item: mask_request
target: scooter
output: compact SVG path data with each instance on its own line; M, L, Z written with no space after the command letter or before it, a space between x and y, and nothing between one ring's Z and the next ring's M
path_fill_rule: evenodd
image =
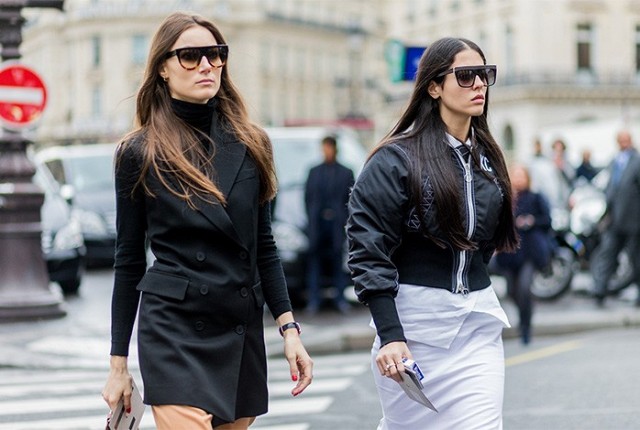
M549 301L557 299L570 290L574 275L579 269L579 261L586 251L583 242L569 229L569 211L554 209L552 213L552 239L554 246L550 262L546 269L536 272L531 287L531 293L537 300Z
M542 301L549 301L557 299L569 291L574 274L581 270L589 270L591 261L601 239L600 222L606 210L606 203L603 188L607 178L599 178L590 183L586 183L576 187L571 195L569 205L572 210L552 210L552 222L553 234L556 244L548 269L536 274L531 289L533 296ZM629 284L632 272L628 257L623 251L619 258L618 269L612 281L614 294Z

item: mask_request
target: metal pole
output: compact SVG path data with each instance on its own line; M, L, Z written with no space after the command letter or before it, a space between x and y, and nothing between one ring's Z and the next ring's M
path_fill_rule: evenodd
M31 181L36 170L26 154L27 147L31 142L24 138L20 132L5 129L0 137L0 321L18 320L62 317L66 315L63 305L63 299L60 292L51 288L47 270L42 253L40 213L45 194ZM21 15L21 8L26 7L54 7L61 10L63 1L12 0L0 0L0 55L2 61L20 59L19 47L22 41L21 29L25 20Z

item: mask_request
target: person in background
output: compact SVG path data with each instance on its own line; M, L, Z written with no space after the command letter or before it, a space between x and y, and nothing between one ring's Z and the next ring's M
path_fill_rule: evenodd
M591 182L598 172L598 169L591 164L591 150L585 149L582 154L582 161L580 165L576 168L575 177L576 181L583 177L586 182Z
M519 328L522 344L529 344L531 336L531 323L533 311L533 303L531 287L536 270L544 270L550 263L552 251L550 231L551 221L549 206L544 196L531 191L529 174L527 169L522 165L516 164L511 167L510 176L515 202L515 221L520 239L520 248L514 253L498 253L491 264L493 270L506 278L509 296L517 306L519 315Z
M557 207L562 208L566 202L562 200L564 181L558 176L556 167L552 159L546 156L543 152L543 145L539 138L534 141L533 157L530 158L527 164L527 168L529 173L531 190L542 194L545 196L551 207Z
M555 198L556 202L555 206L567 209L569 202L569 197L573 188L573 183L575 179L575 170L567 158L567 148L565 142L561 139L556 139L552 144L552 157L551 157L556 169L557 180L559 185L558 194Z
M277 189L271 146L265 132L249 121L244 101L231 80L226 65L229 49L217 26L202 17L176 11L162 22L152 41L144 78L137 96L136 129L124 138L116 153L117 239L112 303L110 372L102 395L112 411L122 398L127 411L131 408L131 378L127 362L132 332L137 315L139 364L144 386L144 402L150 404L158 430L246 429L258 415L268 412L267 371L263 321L265 299L284 339L284 350L292 380L297 382L291 393L298 396L311 383L313 364L300 339L300 327L293 318L282 268L271 232L270 203ZM147 270L144 244L148 240L156 262Z
M502 331L508 320L492 287L487 265L495 250L504 251L516 249L517 239L512 209L511 187L502 151L492 136L487 122L489 87L496 82L496 66L487 64L482 50L473 41L457 38L443 38L432 43L420 59L415 86L407 108L396 125L370 156L351 193L347 226L350 268L359 300L368 305L377 334L372 349L372 368L383 412L378 430L455 429L501 429L504 382L504 358ZM404 359L414 359L424 372L424 391L437 409L437 413L408 398L399 384Z
M321 164L314 167L309 172L305 188L305 206L308 219L308 227L309 247L307 275L306 279L307 285L308 303L305 310L310 315L317 313L322 303L322 272L327 260L335 293L333 300L335 307L342 313L348 312L349 308L344 296L344 290L348 282L348 278L344 266L344 254L346 238L344 228L347 217L347 205L349 194L354 182L354 176L352 171L337 161L338 148L336 139L332 136L326 136L321 142L324 160Z
M635 283L639 290L635 305L640 307L640 221L640 156L633 145L632 136L628 130L620 130L617 135L617 142L620 150L608 167L610 178L605 190L606 202L606 210L601 223L604 228L601 241L599 245L594 252L590 262L594 281L594 296L599 307L604 306L605 299L610 293L610 281L618 266L618 257L621 251L626 248L632 268L632 276L625 286Z

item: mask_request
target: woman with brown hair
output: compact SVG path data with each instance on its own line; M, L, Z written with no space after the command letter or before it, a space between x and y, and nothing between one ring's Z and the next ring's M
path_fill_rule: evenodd
M128 349L137 312L138 318L138 352L146 403L151 405L158 429L245 429L260 415L267 412L266 354L263 333L263 306L267 304L280 329L293 382L298 381L291 394L298 395L312 382L312 362L300 340L300 326L294 320L281 266L271 232L270 203L277 189L271 146L265 132L250 122L244 103L225 68L229 50L219 29L203 17L174 12L163 21L152 41L145 76L137 97L137 129L124 138L116 154L117 239L112 307L112 337L110 373L102 395L112 410L123 397L126 410L130 407L131 377L127 367ZM145 245L147 241L156 260L147 270Z

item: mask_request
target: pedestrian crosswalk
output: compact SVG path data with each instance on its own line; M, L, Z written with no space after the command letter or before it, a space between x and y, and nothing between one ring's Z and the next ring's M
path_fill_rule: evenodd
M108 409L100 394L108 372L101 366L94 369L31 370L15 369L0 369L0 430L104 430ZM294 399L289 392L293 387L288 370L288 366L283 358L269 358L269 388L270 394L269 413L259 418L251 428L258 430L311 430L310 421L314 414L322 414L332 405L335 395L349 389L359 375L369 371L368 354L352 354L346 359L344 355L314 357L314 383L300 396ZM141 430L155 430L151 411L148 407L140 426ZM142 385L141 376L134 372L134 378Z

